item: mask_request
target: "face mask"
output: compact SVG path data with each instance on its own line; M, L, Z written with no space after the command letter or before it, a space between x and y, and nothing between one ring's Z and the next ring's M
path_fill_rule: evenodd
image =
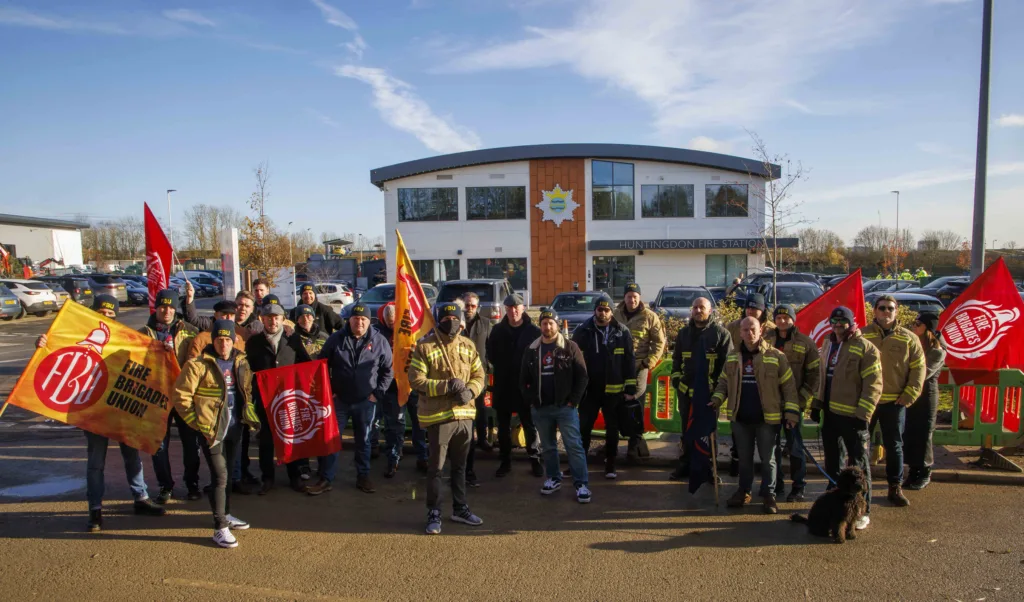
M439 330L443 333L449 336L453 336L457 334L461 326L460 322L456 320L444 320L439 326Z

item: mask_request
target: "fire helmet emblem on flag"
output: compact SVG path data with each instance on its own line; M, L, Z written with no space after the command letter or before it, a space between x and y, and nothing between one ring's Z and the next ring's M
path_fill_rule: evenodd
M1021 316L1018 308L1004 309L1000 306L983 300L968 300L959 306L942 329L943 336L947 344L947 351L949 355L962 359L975 359L992 351L1012 327L1014 322Z
M417 331L423 323L425 309L418 295L414 294L409 294L408 299L410 306L407 314L412 322L407 326L413 331ZM412 278L408 273L404 265L399 265L397 269L397 278L401 280L406 286L408 291L415 291L417 288Z
M271 403L270 414L275 424L277 432L284 443L294 445L311 440L323 426L323 422L332 415L333 409L330 404L324 405L315 397L300 390L292 389L286 389L278 394Z
M831 326L830 319L827 318L820 321L815 327L809 337L814 341L817 346L821 346L826 336L830 333L832 328Z
M110 329L101 322L84 340L73 346L63 348L47 356L41 363L35 374L33 385L39 401L48 408L55 411L72 413L87 409L100 399L106 390L108 378L107 369L101 354L110 337Z

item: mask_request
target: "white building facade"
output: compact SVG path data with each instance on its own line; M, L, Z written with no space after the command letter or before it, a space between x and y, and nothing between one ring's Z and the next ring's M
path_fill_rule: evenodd
M462 278L507 277L516 290L527 292L532 304L548 303L556 293L572 290L605 290L618 300L626 283L637 282L650 300L663 285L724 286L749 270L764 267L761 238L764 222L764 192L766 180L780 176L776 165L766 174L764 165L755 160L683 149L611 144L557 144L481 150L414 161L371 171L371 179L384 193L389 281L395 279L395 230L400 231L422 281L431 283ZM795 246L795 240L782 243Z
M34 262L40 262L51 258L67 266L83 264L82 237L82 229L89 228L88 224L70 221L45 218L0 214L0 242L6 249L14 251L17 257L29 257Z

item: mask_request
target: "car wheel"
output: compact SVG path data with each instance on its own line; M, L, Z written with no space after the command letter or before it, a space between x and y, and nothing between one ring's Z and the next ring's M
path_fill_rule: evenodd
M14 315L14 319L19 320L25 317L26 313L24 308L23 306L20 312L20 313L15 316Z
M32 315L34 315L41 318L47 316L49 312L45 311L41 312L36 312Z
M12 315L8 316L4 316L1 318L5 321L11 321L16 317Z

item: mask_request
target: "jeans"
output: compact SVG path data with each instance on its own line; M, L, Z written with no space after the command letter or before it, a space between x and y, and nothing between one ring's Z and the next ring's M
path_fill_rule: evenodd
M355 459L357 475L361 477L368 476L370 469L370 448L369 444L370 424L373 418L376 404L368 399L363 400L349 405L335 400L334 405L335 416L338 423L339 431L343 431L350 416L352 420L355 445ZM332 483L336 475L337 465L340 452L319 458L320 478Z
M619 421L622 413L618 407L623 403L621 395L614 394L610 395L602 393L587 393L579 408L579 417L581 436L581 443L585 452L589 451L592 433L599 411L603 414L605 425L605 453L607 461L615 461L619 440Z
M385 432L385 445L384 454L387 458L389 466L397 465L402 455L402 451L406 421L405 417L406 408L399 406L398 394L397 390L387 393L384 399L376 404L378 413L382 415ZM374 437L371 433L371 442Z
M367 440L371 450L375 450L379 449L380 441L380 432L382 423L384 419L383 413L384 409L378 401L374 408L374 414L370 423L370 428ZM385 429L387 428L385 424Z
M880 425L885 455L887 480L889 485L902 484L904 473L903 431L905 424L907 407L892 403L878 404L872 419L869 433L873 431L876 424Z
M105 483L104 476L105 460L109 441L107 437L84 431L87 443L87 499L90 510L101 509ZM144 479L143 468L138 450L121 443L120 449L130 490L135 501L148 499L147 487Z
M427 498L426 502L428 510L439 510L443 468L446 458L450 459L450 483L452 491L454 511L458 511L466 507L466 459L471 445L473 420L464 419L428 426L430 451L430 464L427 485Z
M203 436L200 444L209 451L212 486L209 497L214 520L214 529L222 529L228 527L227 517L230 513L230 496L232 485L232 473L227 466L230 459L235 457L235 452L240 442L242 431L247 429L236 425L230 429L224 440L211 447Z
M540 435L545 471L548 479L562 481L557 442L557 431L561 431L563 444L566 450L575 487L588 484L588 476L586 458L581 436L578 411L573 406L548 406L534 408L533 415Z
M905 462L913 471L931 467L933 463L933 434L935 429L938 395L922 395L917 401L906 410L906 422L903 435Z
M733 440L737 449L739 464L739 488L745 492L751 492L754 476L754 453L755 443L761 462L761 479L760 496L774 495L776 474L775 455L776 440L779 434L780 425L763 423L751 424L733 421L732 426Z
M821 435L825 459L825 470L834 480L840 472L840 440L847 453L847 465L859 467L864 472L867 483L867 490L865 494L867 505L866 514L870 514L871 500L871 476L868 451L869 445L869 431L865 421L852 417L839 415L827 410L824 414Z
M418 418L418 393L412 392L409 397L405 409L406 417L410 421L411 427L411 441L417 460L427 461L429 456L429 452L426 440L426 430L421 427Z
M789 455L792 486L793 490L803 490L806 486L807 462L802 450L796 443L795 438L789 429L783 428L781 429L785 434L785 446L782 445L782 437L777 437L775 454L776 470L776 491L783 491L785 482L782 461L784 451ZM799 422L795 428L800 429Z
M505 462L510 461L512 445L511 434L511 421L512 409L507 406L497 408L500 461ZM525 436L527 453L530 458L536 460L540 459L540 443L536 427L533 422L530 408L524 404L517 412Z
M169 415L168 423L164 438L157 453L152 456L153 465L157 480L161 489L172 489L175 483L172 472L169 454L170 433L172 419L177 428L178 436L181 442L184 466L184 481L189 491L199 491L200 443L201 435L195 430L188 426L175 410L172 410Z

